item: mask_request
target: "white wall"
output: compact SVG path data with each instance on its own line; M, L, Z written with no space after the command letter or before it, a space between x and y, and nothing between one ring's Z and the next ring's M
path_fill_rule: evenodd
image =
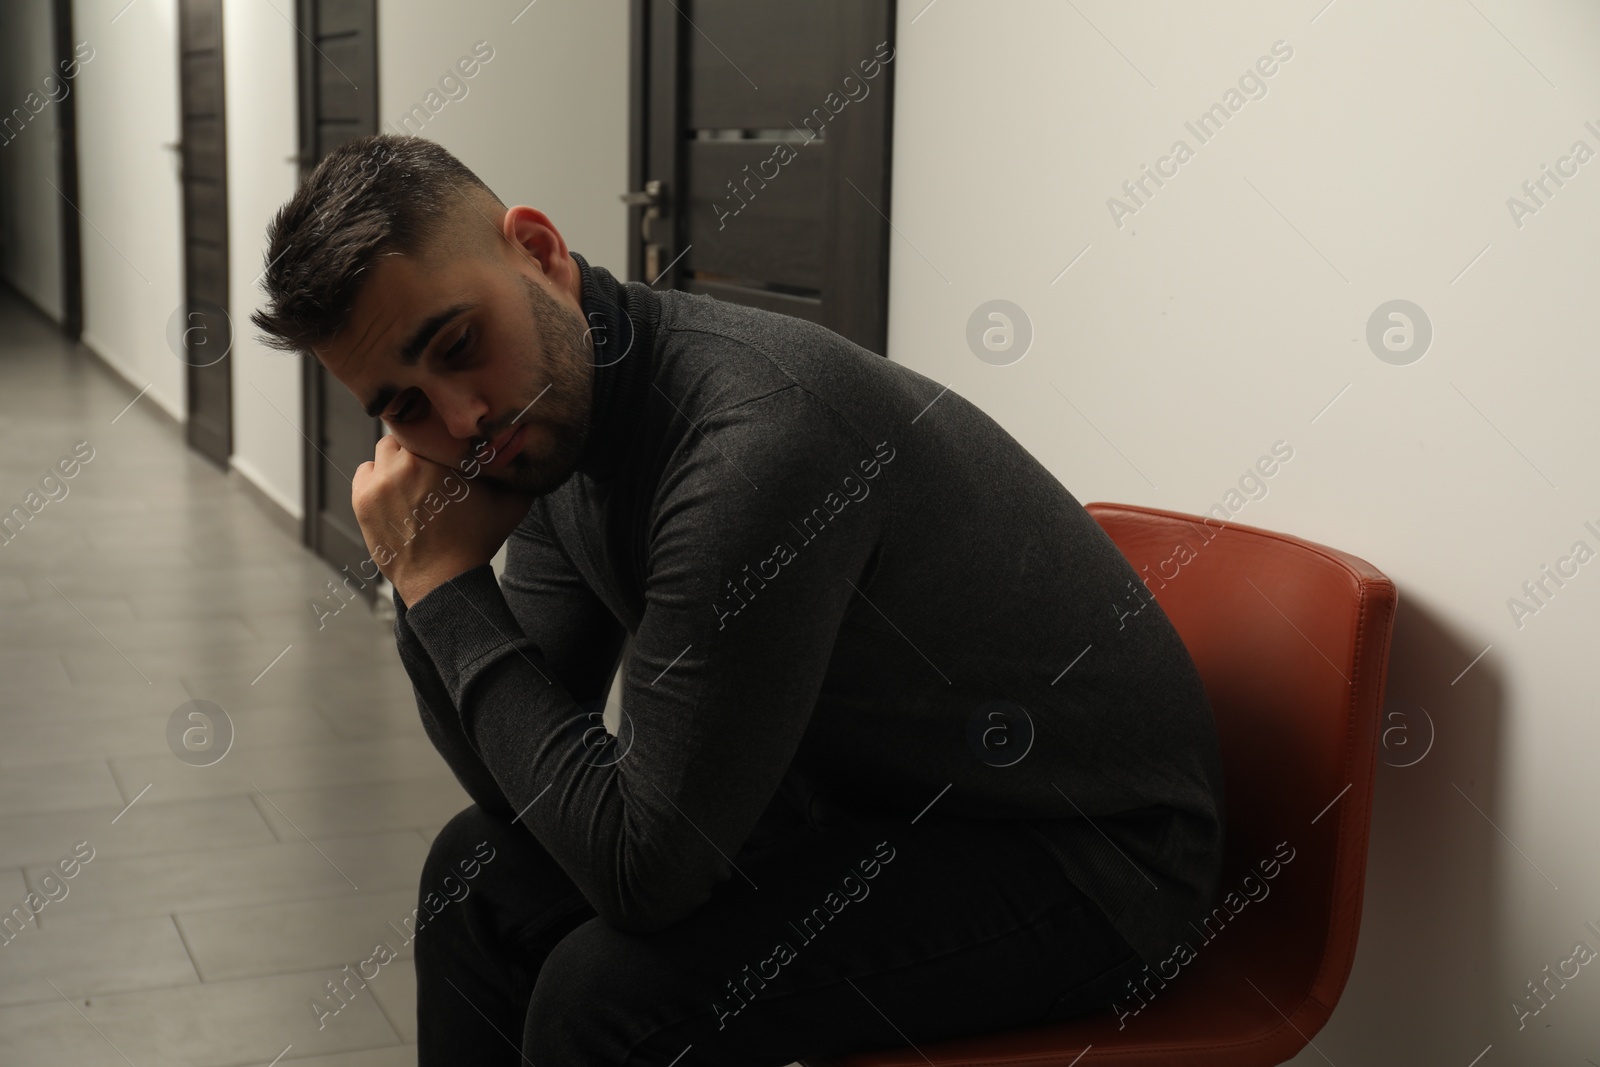
M1406 716L1413 747L1387 752L1378 779L1363 932L1351 982L1331 1022L1296 1064L1467 1064L1492 1043L1484 1064L1556 1064L1600 1058L1600 978L1585 971L1519 1031L1511 1001L1582 942L1600 952L1600 856L1594 838L1594 754L1600 747L1593 646L1600 629L1600 562L1584 568L1519 629L1506 602L1579 540L1600 549L1600 485L1592 314L1600 217L1600 158L1588 163L1518 229L1505 202L1580 139L1600 152L1600 39L1598 9L1568 2L1208 4L911 1L899 7L889 354L979 403L1040 457L1081 501L1120 501L1205 512L1279 439L1295 452L1236 521L1298 534L1363 556L1398 582L1400 601L1386 711ZM1007 367L979 361L964 340L969 313L996 297L1020 305L1036 330L1031 351ZM1420 304L1436 330L1430 351L1409 366L1380 362L1364 340L1369 314L1394 297ZM1280 39L1294 54L1206 145L1184 129ZM1106 203L1181 137L1196 151L1119 229ZM1439 730L1426 759L1403 769L1427 731L1423 708Z
M168 320L182 304L182 230L178 156L162 144L179 140L176 10L173 0L143 0L125 7L82 2L74 4L75 36L95 48L94 59L83 66L76 80L84 306L83 340L138 389L150 388L139 403L155 402L181 422L185 412L183 363L168 344Z
M36 3L0 6L0 122L0 190L0 275L59 323L62 313L60 237L61 213L65 205L52 183L60 184L57 175L58 116L61 102L74 91L75 78L65 77L55 58L49 4Z
M476 0L436 8L379 0L380 131L418 134L441 143L477 173L507 205L528 204L546 213L572 249L621 276L625 276L626 212L617 197L626 189L628 6L625 0L542 0L528 6ZM494 54L451 98L440 88L441 78L481 40ZM402 121L418 104L438 109L422 124Z
M305 447L301 390L302 358L261 346L249 315L264 299L258 279L265 266L265 230L274 212L296 192L297 168L289 159L298 151L296 28L283 16L293 9L251 0L225 0L223 14L227 123L230 317L232 322L233 467L297 519L304 513L301 450Z

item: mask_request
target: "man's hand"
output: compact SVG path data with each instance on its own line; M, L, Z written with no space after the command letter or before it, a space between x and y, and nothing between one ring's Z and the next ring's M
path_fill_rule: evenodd
M436 587L473 568L489 562L524 517L535 498L480 479L471 482L456 471L405 450L392 434L378 440L374 459L357 467L352 483L352 506L373 560L393 584L407 607L415 604Z

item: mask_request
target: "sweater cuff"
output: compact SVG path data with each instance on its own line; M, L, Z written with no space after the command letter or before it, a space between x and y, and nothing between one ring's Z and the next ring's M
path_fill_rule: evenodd
M525 635L506 601L491 564L485 563L466 571L430 591L412 606L404 609L396 592L397 616L402 619L425 648L457 708L465 708L464 695L476 680L497 660L515 650L537 662L543 660L534 642Z

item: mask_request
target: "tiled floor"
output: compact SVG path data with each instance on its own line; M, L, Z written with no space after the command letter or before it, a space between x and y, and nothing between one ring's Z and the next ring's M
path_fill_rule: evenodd
M352 606L319 629L309 603L336 572L310 555L236 483L187 448L177 427L98 363L62 341L52 325L8 290L0 291L0 510L10 511L78 441L88 440L94 455L0 552L0 917L36 891L46 902L33 922L0 933L0 1065L171 1065L213 1066L278 1063L325 1067L394 1067L415 1063L414 982L408 950L320 1030L309 1003L344 964L366 959L380 940L402 947L390 924L410 914L427 843L468 800L424 736L389 626ZM177 708L199 698L223 707L236 731L231 751L211 767L189 766L168 747L168 719ZM48 876L77 847L83 857L69 880Z

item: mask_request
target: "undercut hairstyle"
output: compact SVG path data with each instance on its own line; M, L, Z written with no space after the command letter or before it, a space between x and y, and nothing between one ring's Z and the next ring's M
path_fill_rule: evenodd
M263 284L267 305L251 314L251 322L264 332L259 341L270 349L314 355L311 348L333 341L346 320L366 274L383 255L436 256L489 255L505 205L474 173L440 144L422 137L386 134L362 136L340 145L327 154L268 224Z

